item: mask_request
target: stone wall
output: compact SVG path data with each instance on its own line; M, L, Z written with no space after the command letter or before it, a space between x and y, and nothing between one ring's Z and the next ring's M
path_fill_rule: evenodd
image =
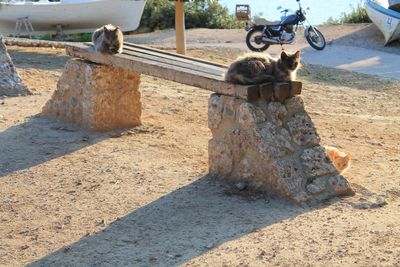
M27 88L22 82L7 51L7 49L3 41L3 37L0 34L0 96L12 96L25 95L30 94Z
M99 65L81 60L73 59L68 62L60 79L57 84L57 88L52 97L43 108L42 113L45 116L55 118L94 131L106 131L136 126L141 124L141 107L139 87L141 74L125 70L104 65Z
M346 179L340 175L325 154L324 148L319 145L320 138L310 117L305 110L301 96L290 98L283 103L277 102L269 102L260 99L252 103L233 97L214 94L209 98L208 123L213 137L209 142L209 163L210 173L233 182L243 184L250 189L262 191L285 198L297 203L323 200L335 196L353 193Z

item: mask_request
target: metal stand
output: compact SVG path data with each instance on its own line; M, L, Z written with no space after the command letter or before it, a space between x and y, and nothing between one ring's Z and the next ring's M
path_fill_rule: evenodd
M56 27L56 34L55 39L60 41L64 41L68 39L69 36L68 35L64 33L63 29L63 25L59 24L57 24Z
M34 34L34 29L28 17L24 17L22 18L18 18L16 22L15 32L14 33L14 37L20 37L22 28L24 26L27 33L28 33L30 39Z

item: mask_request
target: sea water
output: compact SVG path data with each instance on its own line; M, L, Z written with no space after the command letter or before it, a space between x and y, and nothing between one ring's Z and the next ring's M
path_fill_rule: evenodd
M309 7L311 9L307 13L307 17L310 22L315 25L322 24L327 21L331 17L335 19L340 18L341 14L350 12L353 7L357 7L358 4L363 4L363 0L301 0L301 4L303 8ZM298 10L298 5L296 0L218 0L221 4L228 7L231 13L234 13L236 4L250 4L252 15L258 15L270 21L278 21L281 15L276 7L281 6L285 9Z

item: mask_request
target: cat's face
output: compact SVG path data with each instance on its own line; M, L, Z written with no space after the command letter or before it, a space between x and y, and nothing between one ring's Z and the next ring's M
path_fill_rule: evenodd
M104 31L105 41L108 45L109 47L109 52L113 54L119 53L118 52L118 50L121 45L118 36L120 29L121 28L117 27L114 29L109 29L106 27L104 27Z
M332 157L333 157L332 160L338 171L341 173L349 167L351 156L351 154L349 153L343 156L339 155L338 153L334 153Z
M281 62L285 65L287 69L293 71L297 69L300 65L300 58L301 54L300 51L298 51L292 55L288 55L285 51L282 51L281 56Z

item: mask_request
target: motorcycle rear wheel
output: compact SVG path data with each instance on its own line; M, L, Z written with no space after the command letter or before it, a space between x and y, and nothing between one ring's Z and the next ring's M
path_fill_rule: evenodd
M263 35L263 30L259 29L252 29L247 33L246 38L246 43L248 47L251 51L260 52L267 50L270 45L270 44L263 43L261 40Z
M326 41L323 35L319 30L314 27L313 31L309 26L305 31L305 35L306 39L310 45L312 47L317 50L322 50L324 49L326 45Z

